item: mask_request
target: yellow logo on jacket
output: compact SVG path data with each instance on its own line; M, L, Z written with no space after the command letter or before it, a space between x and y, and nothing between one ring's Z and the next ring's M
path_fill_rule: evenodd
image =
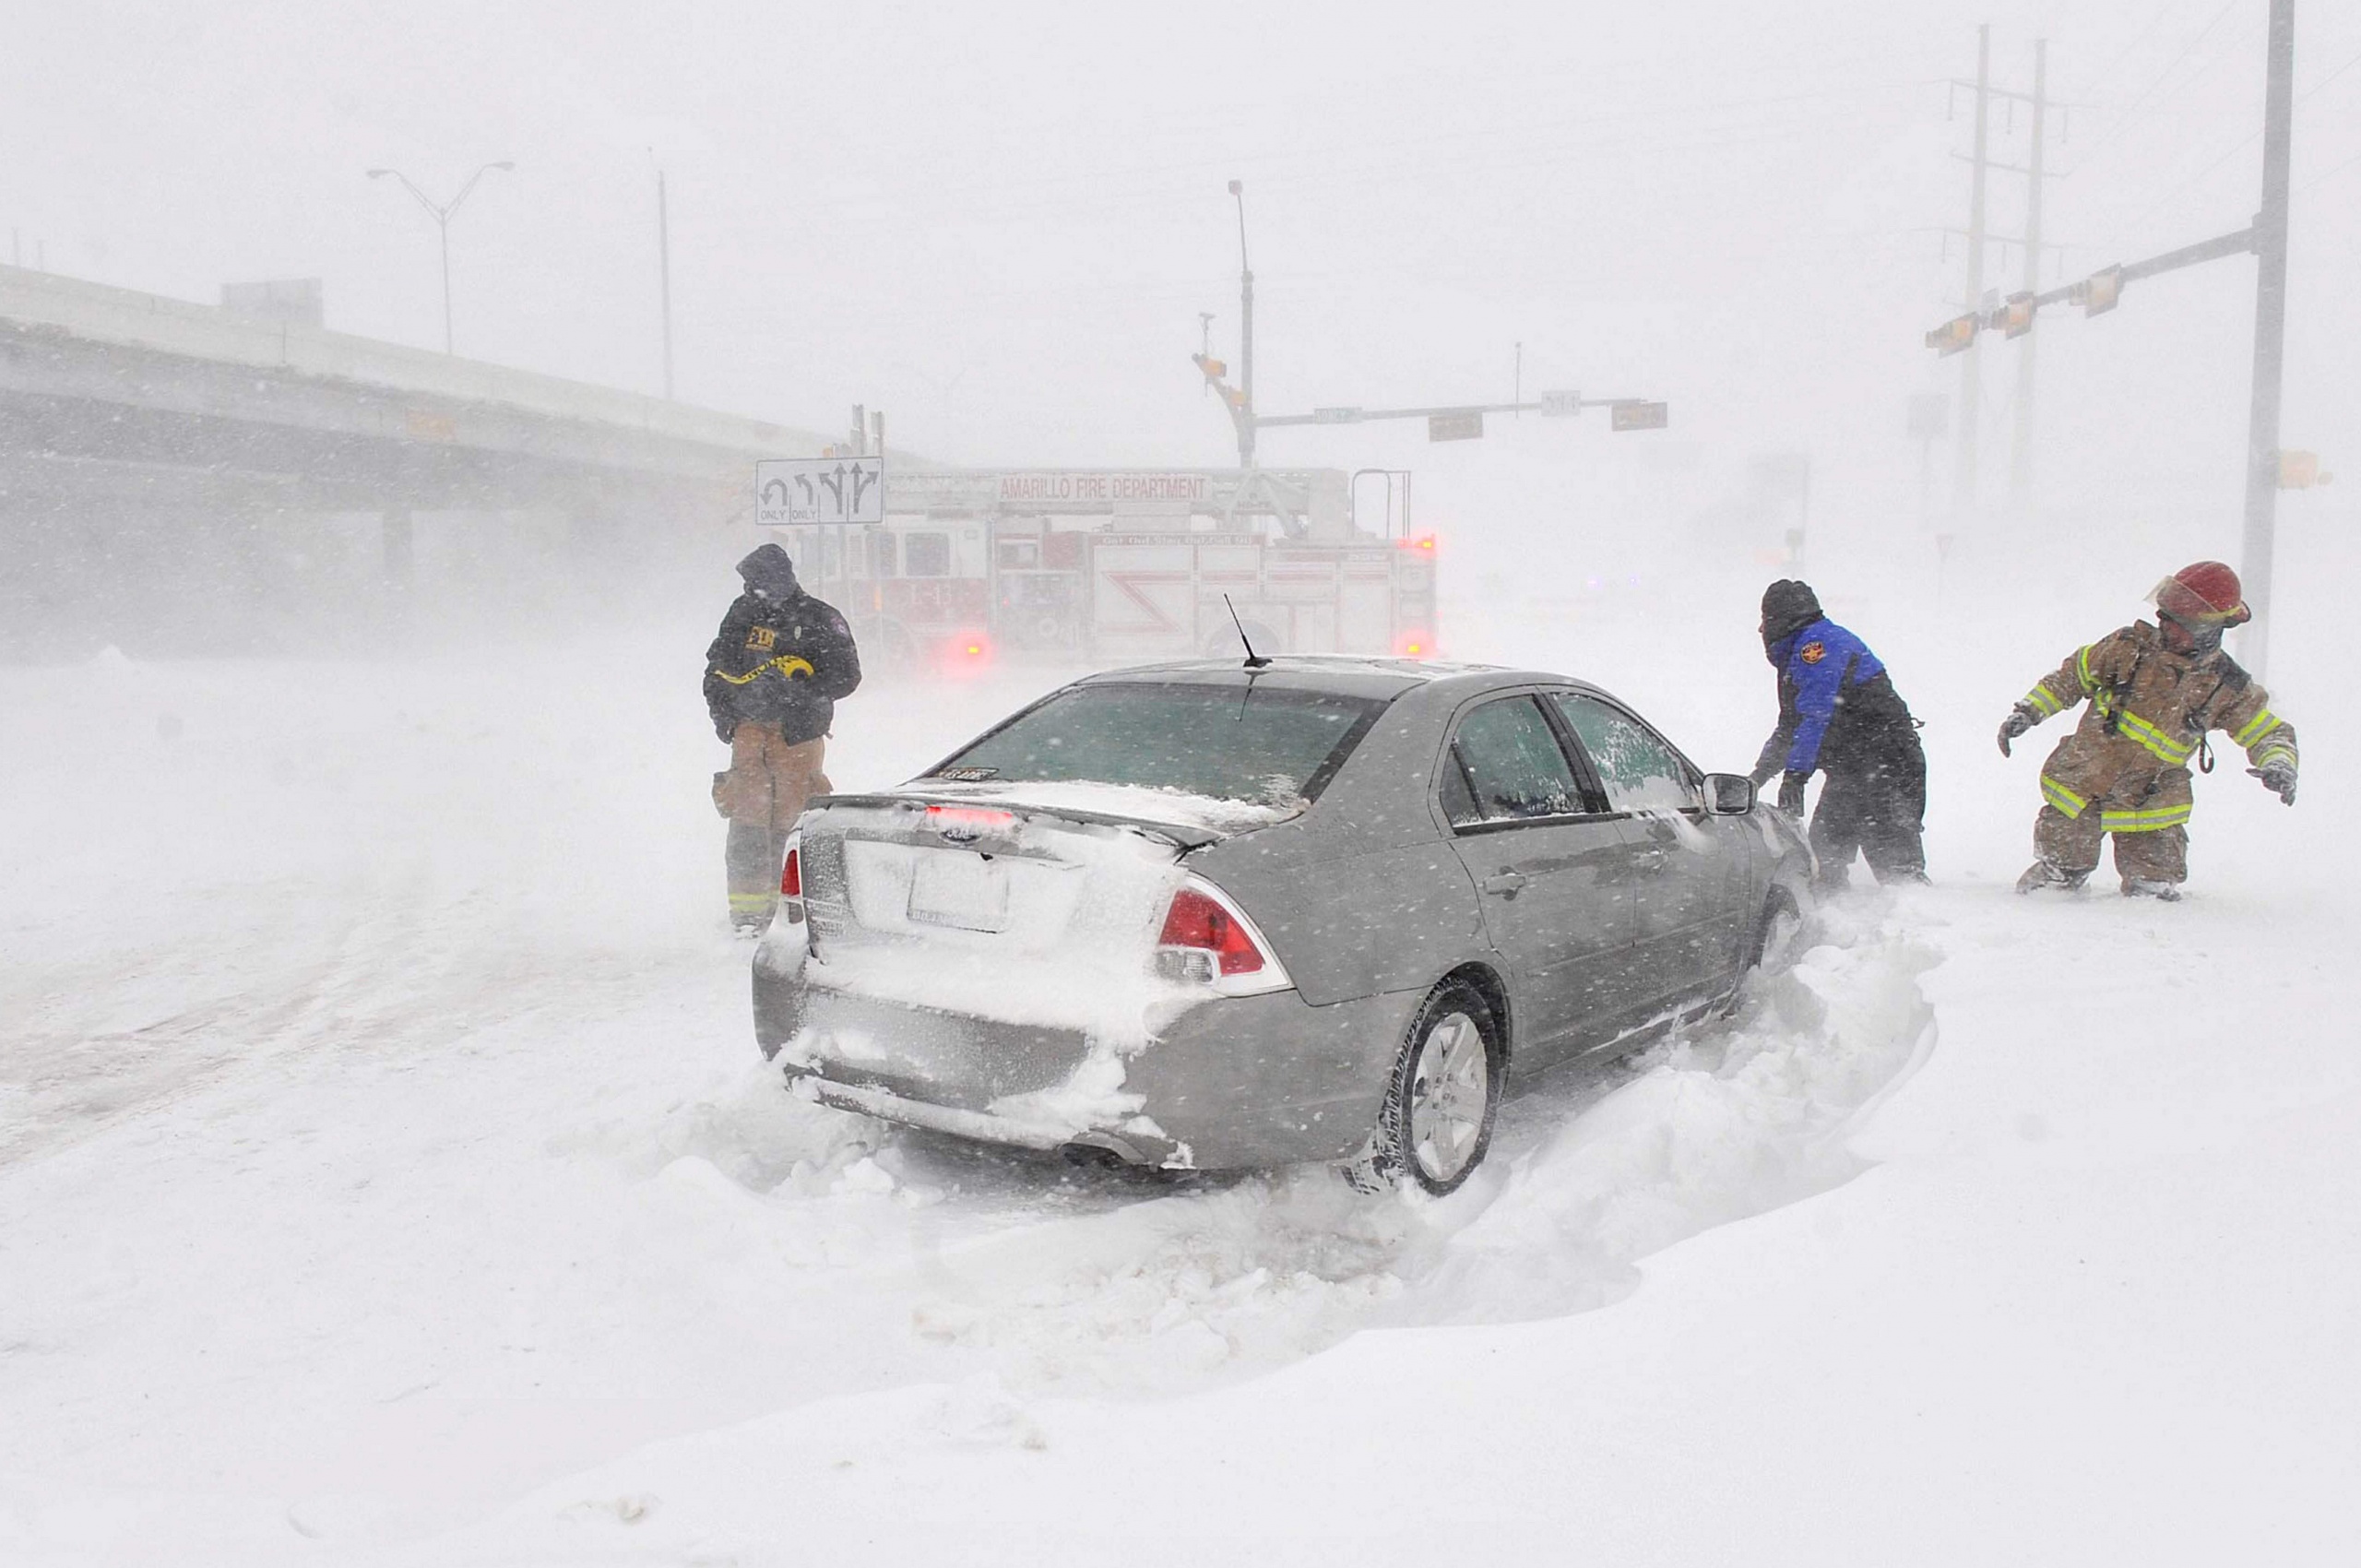
M744 646L748 650L767 651L776 647L777 634L773 628L763 625L756 625L750 628Z
M1808 664L1816 664L1821 661L1827 653L1823 643L1815 641L1804 646L1799 651L1800 659Z

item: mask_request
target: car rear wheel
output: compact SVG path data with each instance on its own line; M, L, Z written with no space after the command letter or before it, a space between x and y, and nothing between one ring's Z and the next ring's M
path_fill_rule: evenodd
M1504 1078L1505 1057L1490 1006L1471 984L1449 980L1430 995L1408 1030L1396 1062L1370 1154L1374 1175L1388 1184L1409 1181L1430 1194L1442 1195L1459 1187L1481 1162L1488 1150Z

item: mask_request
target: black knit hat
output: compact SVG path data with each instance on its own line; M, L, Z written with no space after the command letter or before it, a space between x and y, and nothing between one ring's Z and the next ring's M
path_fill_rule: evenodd
M1810 586L1798 579L1781 579L1771 584L1764 591L1762 601L1761 631L1766 646L1782 640L1823 617L1822 608Z
M787 599L797 591L798 584L792 559L781 546L775 542L765 542L738 563L737 571L749 588L762 591L774 600Z

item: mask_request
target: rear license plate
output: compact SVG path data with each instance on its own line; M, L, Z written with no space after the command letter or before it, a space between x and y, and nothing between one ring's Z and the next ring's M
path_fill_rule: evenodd
M938 849L920 856L914 868L907 912L912 921L995 933L1006 928L1009 884L1003 868L977 854Z

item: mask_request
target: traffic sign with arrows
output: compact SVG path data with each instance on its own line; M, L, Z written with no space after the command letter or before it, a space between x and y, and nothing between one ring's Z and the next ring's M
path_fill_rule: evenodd
M882 524L884 517L884 475L883 456L762 459L755 465L756 522L767 527L832 524Z

